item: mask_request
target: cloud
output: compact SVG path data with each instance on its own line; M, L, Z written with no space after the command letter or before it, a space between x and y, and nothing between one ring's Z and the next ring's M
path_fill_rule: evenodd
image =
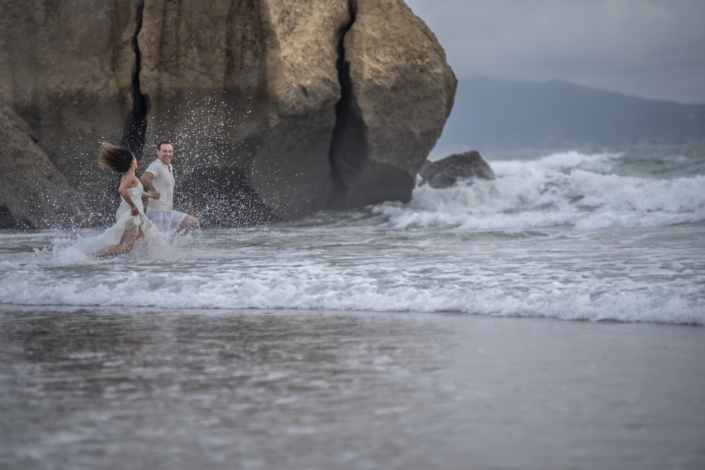
M544 80L557 79L654 98L671 99L689 102L705 102L705 0L407 0L413 11L427 22L446 50L449 62L459 77L485 76L516 80Z

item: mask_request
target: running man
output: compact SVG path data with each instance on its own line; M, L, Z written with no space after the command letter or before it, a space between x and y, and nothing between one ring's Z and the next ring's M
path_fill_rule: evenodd
M145 214L163 233L176 228L176 234L184 235L198 227L199 223L198 219L190 215L173 209L173 195L175 183L173 168L171 164L173 156L173 145L166 140L158 144L156 151L157 159L150 164L140 179L144 187L151 193L156 193L148 205Z

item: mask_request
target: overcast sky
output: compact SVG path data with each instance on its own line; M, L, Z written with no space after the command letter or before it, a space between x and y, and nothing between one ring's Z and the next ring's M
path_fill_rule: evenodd
M415 13L423 19L435 33L447 53L449 62L459 79L478 76L517 80L545 81L554 79L648 98L705 104L705 0L405 0Z

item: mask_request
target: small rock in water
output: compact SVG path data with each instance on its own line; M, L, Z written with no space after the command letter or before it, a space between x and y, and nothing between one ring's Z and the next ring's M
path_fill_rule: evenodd
M478 152L473 150L465 153L451 155L439 161L433 162L427 160L422 167L419 174L422 179L422 184L428 184L434 188L447 188L456 184L458 180L469 179L480 179L491 180L495 179L495 175L492 169L489 165L481 156Z

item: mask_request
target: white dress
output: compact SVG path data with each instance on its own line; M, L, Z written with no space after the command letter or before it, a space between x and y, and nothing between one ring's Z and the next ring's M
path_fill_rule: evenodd
M141 228L144 235L149 236L153 232L158 233L156 226L148 219L144 213L144 207L142 201L143 184L138 181L138 185L132 188L128 188L127 191L132 201L139 210L138 215L134 216L131 213L132 210L129 204L122 198L121 203L116 213L116 224L109 228L105 233L105 242L106 246L119 244L126 230L133 229L137 232Z

